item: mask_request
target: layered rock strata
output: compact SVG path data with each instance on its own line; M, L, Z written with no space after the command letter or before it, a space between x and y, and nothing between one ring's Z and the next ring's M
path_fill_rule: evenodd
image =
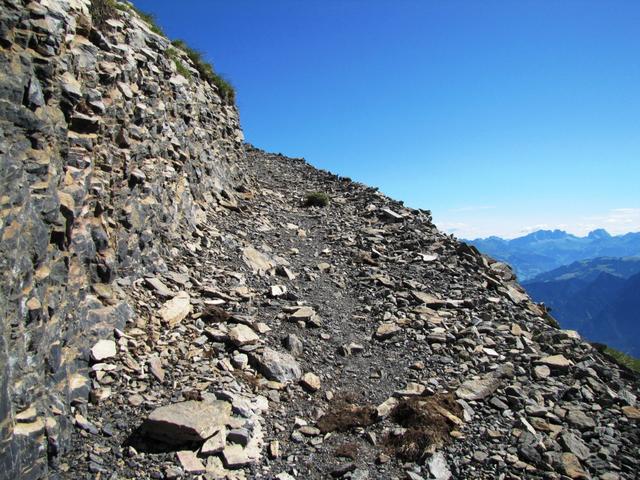
M241 181L236 161L241 154L242 133L235 107L223 103L214 86L202 81L185 56L173 51L191 71L190 80L177 73L175 62L167 55L171 43L156 33L130 9L119 10L98 29L92 19L89 0L51 0L41 1L1 0L0 5L0 276L0 473L0 478L39 478L46 474L47 464L68 448L72 411L83 411L91 386L89 376L90 346L103 337L113 338L113 327L122 328L133 313L125 301L130 280L148 272L164 271L172 256L168 241L191 239L208 215L223 203L233 203L233 188Z

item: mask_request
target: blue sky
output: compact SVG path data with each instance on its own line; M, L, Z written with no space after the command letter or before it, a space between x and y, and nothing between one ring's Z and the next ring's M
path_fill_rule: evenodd
M601 226L616 234L640 229L640 1L542 1L281 0L277 1L239 0L136 0L137 7L153 13L170 38L181 38L202 51L236 86L241 119L247 140L265 150L304 157L314 165L377 187L410 206L430 209L439 228L465 238L495 234L511 237L539 228L560 228L580 234Z

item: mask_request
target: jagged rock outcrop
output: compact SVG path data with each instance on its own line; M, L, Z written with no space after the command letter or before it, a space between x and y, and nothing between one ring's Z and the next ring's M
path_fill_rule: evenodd
M2 171L0 396L1 436L0 478L168 478L242 479L246 478L449 479L589 478L607 480L636 478L640 452L640 383L636 375L606 358L574 332L559 330L551 317L519 288L509 267L436 230L428 211L407 208L374 189L314 168L301 160L270 154L243 144L236 109L223 103L212 85L180 76L167 54L168 43L127 8L95 29L85 0L49 0L31 3L3 0L0 18L1 70L0 77L0 158ZM317 192L318 202L307 202L308 192Z
M0 478L40 478L45 475L48 456L52 461L69 446L72 411L83 412L91 386L89 375L89 348L101 337L113 338L113 327L122 328L133 315L124 294L131 280L147 272L165 271L171 258L170 241L190 239L219 202L233 204L233 188L242 180L236 161L242 153L242 133L235 107L223 103L212 85L198 79L194 69L191 81L178 74L174 63L167 55L169 40L152 32L147 24L126 7L99 29L93 24L89 0L0 1L0 189L1 213L0 275Z

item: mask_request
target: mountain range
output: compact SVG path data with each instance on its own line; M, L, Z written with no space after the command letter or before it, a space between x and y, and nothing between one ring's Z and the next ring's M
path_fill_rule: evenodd
M551 310L552 315L559 321L563 328L578 330L587 339L603 343L636 357L640 357L640 323L638 319L640 308L640 257L614 258L603 257L576 262L541 274L522 284L534 300L545 303Z
M602 257L621 257L640 256L640 232L628 233L623 235L613 236L603 229L592 230L586 237L579 237L560 230L541 230L513 239L505 239L495 236L464 241L478 248L481 252L511 265L520 281L527 281L538 275L581 260Z

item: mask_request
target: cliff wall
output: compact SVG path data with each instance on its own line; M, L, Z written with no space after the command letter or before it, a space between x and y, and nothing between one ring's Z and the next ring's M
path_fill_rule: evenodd
M200 79L188 59L127 7L96 27L89 0L0 1L0 11L0 353L0 478L38 478L44 476L48 462L68 448L71 406L81 413L91 387L88 374L89 348L133 317L124 295L132 280L146 273L167 270L163 258L172 258L167 243L193 238L207 214L222 205L233 206L233 190L243 179L235 164L242 151L243 137L236 108L223 102L215 86ZM175 59L191 70L189 79L177 73Z

